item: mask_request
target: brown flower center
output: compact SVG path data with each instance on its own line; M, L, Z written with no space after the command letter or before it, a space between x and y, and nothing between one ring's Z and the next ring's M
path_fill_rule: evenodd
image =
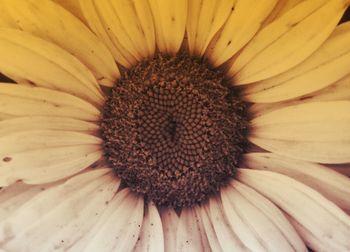
M145 195L149 200L153 200L156 204L175 207L187 207L201 202L216 192L233 177L245 145L248 121L246 115L246 105L240 98L237 90L229 86L221 72L211 69L206 63L183 54L173 57L159 55L153 59L142 62L126 72L113 88L110 96L105 104L101 128L106 159L124 183L134 191Z

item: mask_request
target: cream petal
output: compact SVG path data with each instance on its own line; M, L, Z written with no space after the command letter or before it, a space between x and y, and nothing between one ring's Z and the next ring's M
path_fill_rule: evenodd
M158 210L156 206L153 202L149 202L145 211L145 216L142 225L140 235L140 239L138 240L134 250L134 252L152 251L157 252L161 252L165 251L164 248L164 238L162 224L160 216Z
M0 121L0 137L13 133L17 132L21 132L31 130L44 130L67 131L80 132L93 135L97 132L99 127L97 124L77 119L60 117L44 116L25 116L23 117L18 117L10 119Z
M113 197L118 187L119 183L111 173L111 169L100 169L77 176L60 185L57 185L51 189L43 191L33 198L29 200L9 218L3 221L0 225L8 229L11 228L13 236L4 233L4 248L15 251L22 251L26 249L42 251L51 251L55 249L60 249L69 248L72 244L83 236L95 222L94 222L99 216L95 213L101 213L106 207L105 202Z
M225 23L236 3L236 0L221 0L217 1L205 0L197 0L193 1L188 1L188 14L186 28L187 39L189 50L191 54L198 55L202 56L205 52L211 40L223 25Z
M306 103L287 107L259 116L252 120L252 130L249 138L251 142L267 150L289 157L309 161L324 163L346 163L350 161L350 137L348 129L350 128L350 101L335 101L333 102L320 102Z
M171 208L164 208L160 210L160 211L162 223L164 235L164 245L165 251L170 252L176 251L176 233L177 227L179 220L179 218L175 211Z
M7 186L20 180L28 184L40 184L47 183L68 177L81 171L88 167L100 159L103 155L99 145L92 144L88 145L80 145L70 146L54 147L31 150L20 152L7 153L6 156L1 156L0 167L0 186Z
M37 36L55 43L75 56L91 70L98 81L103 85L112 86L117 78L120 76L118 69L111 54L101 41L79 20L66 10L51 1L40 2L33 0L24 1L20 0L12 0L10 1L0 1L0 7L5 10L8 17L7 22L0 22L0 26L10 27L29 32ZM71 6L76 6L77 2L70 1ZM75 13L79 10L77 7Z
M262 171L247 169L239 169L238 179L242 182L253 188L272 201L318 239L322 239L327 246L335 248L331 251L345 251L350 249L350 241L348 238L350 235L350 217L334 204L325 198L318 192L295 180L286 176L280 174L267 171ZM307 237L302 238L307 240Z
M177 226L176 241L176 251L210 251L209 245L207 240L206 235L200 224L201 222L200 217L196 212L194 208L186 208L182 210L180 215L179 222Z
M244 91L246 100L257 103L270 103L282 101L305 95L321 89L341 79L350 73L348 66L350 63L350 48L349 44L350 38L350 22L347 22L340 25L318 50L308 58L300 64L284 73L266 80L261 81L255 84L248 86Z
M170 1L172 0L149 0L150 5L154 21L157 46L160 52L174 54L178 52L182 44L185 32L188 9L188 1L186 0Z
M204 231L206 235L208 242L212 251L219 252L223 251L221 248L219 241L214 229L212 221L210 220L208 204L204 203L200 207L196 208L197 215L200 216L202 224L203 224Z
M25 32L19 30L4 28L0 28L0 71L9 76L15 76L25 79L35 85L63 91L87 100L92 104L100 106L104 101L104 97L96 80L88 68L84 65L76 58L68 52L54 44Z
M81 99L72 95L58 91L37 87L30 87L14 84L0 83L0 115L0 119L5 119L9 117L30 116L44 116L65 117L89 121L97 121L101 115L97 108ZM3 112L4 117L1 115Z
M321 0L313 0L302 2L268 25L259 32L244 49L235 61L230 69L229 74L234 77L235 84L244 84L266 79L281 73L295 66L304 60L319 48L319 47L328 37L334 29L348 5L348 0L333 0L327 1Z
M236 251L248 251L248 248L244 246L244 245L239 239L232 229L228 220L224 212L222 204L220 198L212 197L209 201L209 208L210 218L221 247L223 252Z
M235 4L234 9L225 23L217 41L216 41L213 49L208 56L211 60L214 66L219 66L236 54L244 45L248 43L259 29L263 21L270 13L277 2L276 0L261 1L257 0L238 0Z
M108 207L96 224L93 230L92 229L93 235L87 240L83 240L84 244L84 251L116 251L116 249L120 251L132 251L138 239L142 223L144 210L144 198L133 195L128 189L125 189L120 192L108 203ZM76 247L72 247L72 251L83 251L76 248ZM74 246L80 245L78 243Z
M288 106L300 104L305 103L321 101L331 101L346 100L350 100L350 75L347 76L336 82L327 87L320 90L300 97L301 98L294 99L287 101L272 103L262 103L254 104L251 108L251 112L257 116Z
M267 170L284 174L297 180L313 188L322 194L343 209L349 211L350 209L350 179L329 168L319 164L302 161L279 156L272 153L248 153L250 154L245 154L243 163L244 167L253 168L251 169Z

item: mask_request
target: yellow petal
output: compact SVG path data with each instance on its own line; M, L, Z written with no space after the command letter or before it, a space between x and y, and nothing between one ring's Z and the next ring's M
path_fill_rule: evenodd
M220 65L229 59L243 47L255 34L259 29L263 21L268 15L276 4L276 0L261 1L257 0L237 0L233 10L230 15L222 30L216 43L215 44L213 49L208 56L211 60L214 66L218 66Z
M304 60L319 48L319 47L328 37L336 26L345 10L349 4L349 0L332 0L328 1L320 0L314 0L310 1L304 1L300 3L260 31L251 41L238 57L230 69L229 74L234 77L235 84L245 84L269 78L290 69Z
M211 40L218 31L223 25L226 21L229 15L232 11L235 5L236 0L221 0L217 1L205 0L195 0L188 2L188 15L186 27L187 37L189 49L190 53L202 56L206 50Z
M349 43L350 39L350 22L339 25L330 38L312 55L299 65L279 75L252 85L248 86L245 92L246 99L252 102L271 103L286 100L311 93L312 92L319 90L341 79L350 73L350 70L348 66L350 63L350 47Z
M112 54L115 60L123 66L128 68L136 62L136 60L133 55L122 46L117 38L110 32L110 28L106 25L104 19L99 11L96 6L94 0L80 0L80 7L85 19L89 26L94 32L105 44L108 48Z
M99 106L103 104L104 98L96 80L88 68L77 59L66 51L56 45L25 32L17 30L4 28L0 28L0 71L6 75L19 77L25 79L35 85L60 90L74 95L87 100L93 104Z
M25 31L52 42L55 43L75 56L90 69L100 83L111 87L120 74L111 54L101 41L89 31L87 27L79 20L70 13L60 6L50 1L45 1L41 2L33 0L24 1L20 0L6 0L0 2L0 7L6 11L6 15L10 18L5 22L0 22L0 26L12 27ZM69 2L73 5L75 3Z
M157 45L160 52L172 54L176 54L179 50L182 44L185 32L188 9L188 1L186 0L170 1L172 0L149 0L150 5L155 24L156 38Z

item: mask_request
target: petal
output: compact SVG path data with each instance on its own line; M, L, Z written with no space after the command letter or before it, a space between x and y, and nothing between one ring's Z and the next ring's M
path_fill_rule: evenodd
M100 169L79 175L71 179L66 182L41 192L34 197L30 199L23 205L11 216L0 223L2 229L7 229L7 233L2 233L2 240L6 249L20 251L26 249L42 251L51 251L55 249L67 249L78 240L84 236L99 218L99 214L103 212L107 206L104 202L111 200L119 186L119 182L111 173L111 169Z
M350 38L350 22L338 26L329 39L313 54L302 63L288 71L272 78L259 82L256 84L248 86L244 91L245 92L246 100L253 102L270 103L282 101L308 94L321 89L341 79L346 75L350 74L350 70L348 66L350 63L350 48L349 44Z
M299 98L281 102L271 103L266 103L254 104L251 108L252 113L256 115L260 115L284 107L304 103L319 101L329 101L346 100L350 100L350 75L347 76L336 82L327 87L320 90L303 96Z
M238 176L239 180L258 191L273 202L318 239L323 241L328 247L333 247L333 251L346 251L350 249L350 241L348 238L350 235L350 217L334 204L316 191L295 180L280 174L267 171L260 171L248 169L240 169ZM303 239L309 239L304 236Z
M211 60L214 66L218 66L220 65L229 59L241 49L255 34L259 29L263 21L268 15L271 12L277 1L273 0L262 1L256 0L238 0L235 4L234 9L231 13L220 34L218 39L215 44L213 49L208 56Z
M69 11L75 16L82 20L84 23L85 21L83 15L81 11L80 4L79 5L79 0L52 0L55 2L59 4L65 8L65 9Z
M221 190L221 197L223 204L224 210L233 230L244 244L252 251L308 251L298 236L293 228L273 204L269 202L253 190L236 181L230 186ZM269 215L265 213L268 204L270 209L268 213L275 212L276 216ZM249 193L248 199L240 190L244 190ZM283 231L275 224L279 224L283 223L284 230ZM260 202L265 208L258 207L259 203Z
M226 21L235 5L236 0L221 0L217 1L205 0L193 0L188 2L188 14L186 28L187 39L190 53L196 55L202 56L206 50L211 40L218 31L223 25Z
M322 194L340 207L345 210L350 210L350 179L329 168L318 164L282 157L272 153L250 153L244 155L244 167L253 168L251 169L267 170L284 174L297 180L313 188Z
M75 96L58 91L37 87L28 87L20 85L0 83L0 118L1 119L7 118L2 116L1 115L2 114L12 117L25 116L50 116L70 118L91 121L96 121L99 119L100 113L94 106Z
M7 187L0 188L0 203L1 207L0 208L0 222L14 214L16 211L18 209L24 204L41 192L48 189L57 184L58 183L54 183L42 185L29 185L19 182Z
M296 251L305 251L306 249L305 245L297 233L288 221L283 213L271 202L266 198L254 190L236 180L233 180L230 185L234 188L247 200L253 205L271 221L280 231L294 249Z
M176 245L176 235L177 227L179 220L179 218L175 211L171 208L165 208L160 210L161 217L164 235L164 245L165 251L170 252L175 251Z
M350 161L350 134L348 129L350 128L350 101L335 101L333 102L319 102L307 103L283 108L257 117L252 122L252 131L249 139L255 144L269 151L289 157L309 161L324 163L345 163Z
M0 135L1 137L11 133L18 132L22 132L28 130L36 130L40 129L43 130L47 130L68 131L81 132L93 135L97 132L99 127L97 124L77 119L60 117L42 116L27 116L23 117L19 117L0 121Z
M188 9L188 1L186 0L170 1L172 0L149 0L150 5L155 25L156 40L159 51L164 53L175 54L178 52L182 44L185 32Z
M0 156L6 157L9 153L16 153L40 149L55 147L71 146L80 145L98 145L102 144L102 139L98 138L98 137L83 133L68 131L39 130L32 130L30 131L24 131L11 133L4 136L0 136Z
M115 250L128 252L132 252L139 236L143 218L144 209L144 203L143 198L134 195L127 189L125 189L118 193L108 204L108 208L104 212L91 231L91 235L86 236L86 239L80 240L82 241L72 247L72 251L117 251Z
M99 160L103 156L100 145L92 144L86 144L84 145L60 146L58 147L50 145L44 148L24 151L22 152L16 152L16 149L12 152L7 152L1 157L0 164L0 186L7 186L14 183L19 180L23 180L24 183L33 184L38 184L47 183L65 178L77 173L83 170Z
M105 22L102 14L97 7L94 0L79 0L81 10L85 19L89 26L94 32L106 45L112 54L115 60L123 66L128 68L136 62L136 60L132 54L122 46L118 39L114 35L110 30L110 27Z
M232 229L223 209L223 206L220 199L216 197L212 197L209 201L209 206L210 218L221 247L223 252L236 251L245 251L248 249L244 245L239 239Z
M165 251L164 248L164 238L162 224L160 216L157 208L152 201L150 202L145 210L145 216L142 225L140 234L140 238L137 242L134 252L151 251L157 252L161 252Z
M177 227L176 240L176 251L210 251L209 245L204 231L202 228L200 217L196 212L194 208L186 208L182 210Z
M217 236L214 229L213 224L211 220L209 215L209 211L208 204L204 204L197 208L196 207L197 215L199 215L200 216L203 227L208 240L208 242L212 251L220 252L223 251L221 247Z
M85 99L95 105L100 105L104 102L104 98L96 80L88 68L77 59L66 51L52 43L33 36L28 33L14 29L0 28L0 71L12 78L12 76L18 77L38 86L46 87L63 91Z
M139 1L123 0L112 1L108 0L97 1L94 1L94 5L97 12L101 18L104 29L112 40L112 41L117 40L116 44L129 52L131 55L139 61L143 59L143 58L152 57L155 50L155 38L151 16L150 9L147 3L135 3ZM141 15L145 15L146 17L141 19ZM147 23L141 23L141 21L147 21Z
M39 2L34 0L29 0L25 1L19 0L13 0L9 1L1 1L0 4L1 9L5 10L8 18L5 22L0 22L0 26L12 27L29 32L37 36L55 43L76 57L90 69L101 84L112 86L116 79L120 74L111 54L101 41L89 31L87 27L79 20L70 13L60 6L50 1ZM77 3L70 1L71 6Z
M336 26L345 10L349 4L347 0L333 0L327 1L321 0L315 0L311 1L303 1L260 31L247 46L238 57L231 67L229 72L231 76L234 76L234 80L236 84L244 84L257 81L271 77L290 69L304 60L319 48L319 47L328 37Z

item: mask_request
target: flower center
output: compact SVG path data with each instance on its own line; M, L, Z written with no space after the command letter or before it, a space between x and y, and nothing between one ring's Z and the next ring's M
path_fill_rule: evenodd
M101 131L104 142L105 155L108 162L125 184L134 191L145 195L148 200L152 200L158 205L177 207L188 207L206 200L211 195L216 193L234 176L240 158L245 146L248 121L246 114L246 105L240 98L237 90L229 86L221 72L211 69L208 64L184 54L173 57L158 55L154 59L143 61L132 69L125 72L122 77L115 85L104 107L103 117L101 121Z

